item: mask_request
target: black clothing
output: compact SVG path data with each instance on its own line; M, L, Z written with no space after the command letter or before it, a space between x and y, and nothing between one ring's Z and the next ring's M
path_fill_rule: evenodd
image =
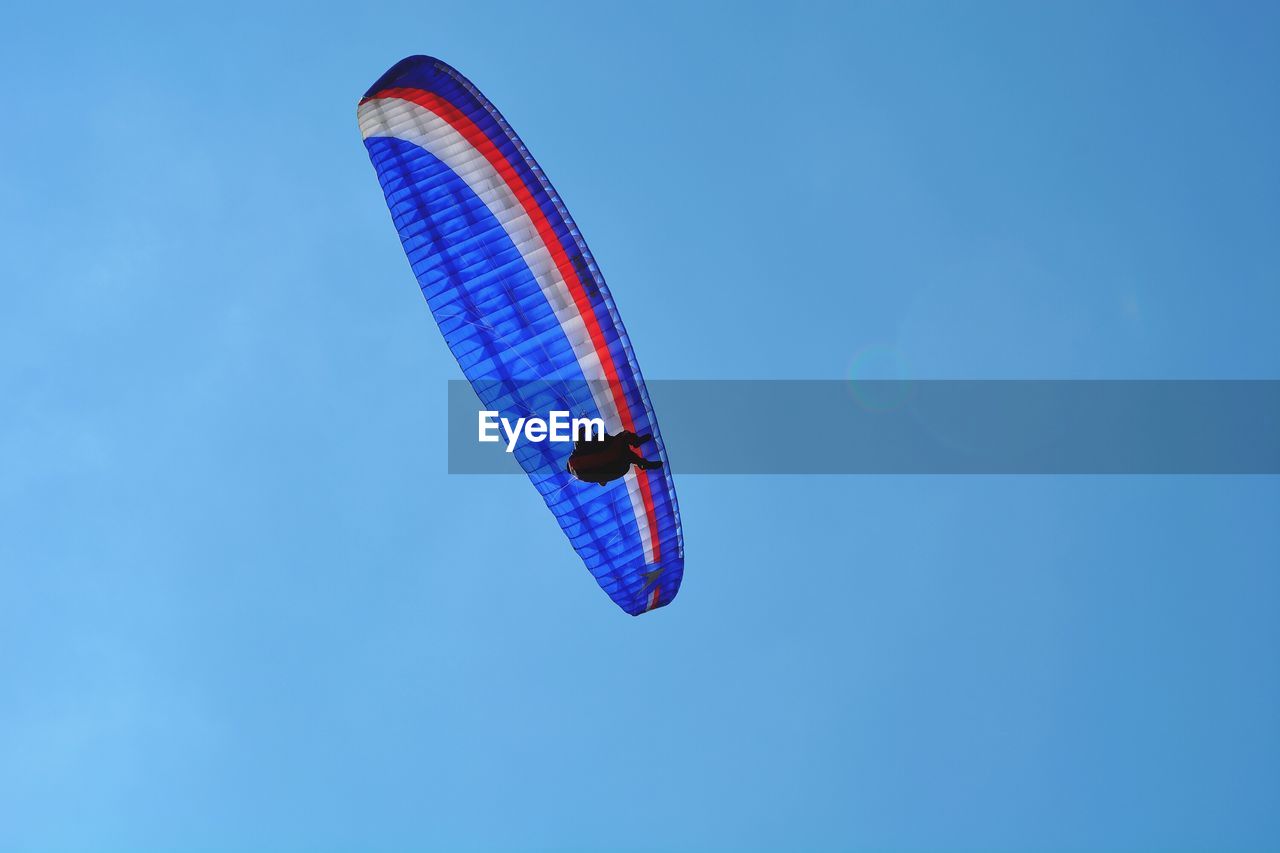
M580 481L597 483L602 485L625 476L633 464L647 471L662 468L662 461L645 459L637 447L652 439L651 435L638 436L634 432L624 431L616 435L605 435L603 440L580 439L574 441L574 449L568 461L567 470Z

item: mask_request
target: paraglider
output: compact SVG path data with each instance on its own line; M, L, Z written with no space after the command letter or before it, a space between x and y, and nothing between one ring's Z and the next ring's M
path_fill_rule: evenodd
M634 466L644 470L655 470L662 467L662 461L646 459L640 447L652 439L652 435L638 436L634 433L624 431L616 435L607 435L598 439L586 438L575 440L573 452L569 458L567 469L578 480L603 486L612 481L624 477Z
M683 542L676 497L663 441L632 346L604 278L563 202L515 132L485 96L451 66L432 57L416 56L399 61L372 85L358 105L359 126L410 265L449 347L486 409L516 417L556 409L603 419L607 439L621 437L630 458L599 486L577 478L569 465L573 447L562 443L521 441L513 453L597 582L620 608L634 616L666 605L675 597L683 577ZM630 441L647 444L642 455Z

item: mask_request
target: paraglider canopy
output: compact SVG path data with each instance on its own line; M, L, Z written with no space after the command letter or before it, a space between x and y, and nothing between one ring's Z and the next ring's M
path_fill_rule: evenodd
M571 444L520 441L514 454L598 583L623 610L634 615L664 606L674 598L683 577L683 543L675 492L661 435L633 349L606 283L567 209L528 150L491 102L453 68L432 57L413 56L396 63L367 90L358 107L359 126L409 262L446 342L485 407L514 417L559 409L601 418L609 435L646 444L642 457L625 445L634 462L608 470L603 487L578 479L570 469Z

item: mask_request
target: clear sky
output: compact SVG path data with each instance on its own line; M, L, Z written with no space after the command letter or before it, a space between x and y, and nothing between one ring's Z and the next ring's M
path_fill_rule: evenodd
M516 126L567 202L607 276L649 378L823 378L890 373L929 378L1274 378L1280 375L1280 15L1273 4L528 4L159 4L148 8L70 1L7 10L0 38L0 82L7 97L0 159L0 850L824 849L911 850L1276 850L1280 843L1280 487L1277 477L680 477L678 447L670 448L686 531L687 581L673 607L634 620L600 593L526 481L446 476L445 381L459 376L411 276L355 125L357 96L402 55L434 53L473 79Z

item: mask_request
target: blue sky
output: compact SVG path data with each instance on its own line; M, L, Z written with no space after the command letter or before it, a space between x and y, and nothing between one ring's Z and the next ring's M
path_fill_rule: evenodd
M1280 844L1280 483L1272 477L681 477L673 448L689 566L680 598L663 612L631 620L601 595L526 482L445 475L445 381L459 376L406 265L355 125L356 98L387 66L408 53L438 54L473 79L517 127L574 213L609 281L649 378L826 378L894 373L927 378L1276 378L1280 371L1279 15L1264 4L1167 4L551 5L429 4L110 6L70 3L6 12L0 78L11 98L0 143L0 261L5 272L0 351L0 850L820 849L1273 850Z

